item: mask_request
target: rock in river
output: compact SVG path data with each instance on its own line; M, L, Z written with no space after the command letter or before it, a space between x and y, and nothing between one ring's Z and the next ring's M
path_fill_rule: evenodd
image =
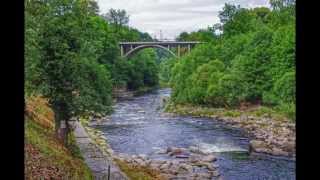
M202 159L202 161L207 162L211 162L216 160L216 157L212 155L207 155L209 156L204 156Z
M267 149L267 144L265 142L258 140L252 140L250 141L250 145L249 149L250 147L250 152L252 151L256 152L260 152L262 150Z

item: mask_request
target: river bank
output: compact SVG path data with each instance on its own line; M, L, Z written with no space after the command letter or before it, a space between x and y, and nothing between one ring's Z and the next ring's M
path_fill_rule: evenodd
M131 179L143 179L166 180L174 178L180 178L197 180L210 179L220 179L220 175L218 171L218 165L212 163L218 159L211 153L204 152L196 147L190 147L189 149L173 147L169 147L166 149L162 149L155 153L165 155L169 158L167 160L152 159L145 154L133 155L122 153L115 153L110 146L107 139L102 131L94 128L93 126L108 124L111 119L105 118L102 119L94 119L89 122L82 119L82 123L77 125L79 129L85 129L88 135L86 137L91 139L97 146L102 153L101 154L107 159L106 162L113 165L117 174L124 173ZM102 165L96 162L91 162L87 160L89 167L98 167L98 169L104 169L104 171L100 171L99 177L106 174L105 169L106 171L107 164ZM76 133L80 135L83 140L83 133ZM87 158L86 152L83 152ZM80 142L79 146L83 147Z
M204 117L205 110L186 116L163 112L163 109L170 96L170 89L163 89L125 100L118 101L114 106L114 112L108 116L98 116L89 118L85 121L83 121L83 125L90 136L100 147L104 148L107 156L110 156L113 161L130 179L167 179L181 177L193 177L193 179L236 179L246 180L254 177L269 178L273 179L285 178L294 179L294 162L285 160L281 160L272 156L269 158L260 153L253 153L252 156L248 154L249 138L243 136L242 128L233 128L226 121L218 120L211 121L207 118L198 118L200 116ZM236 116L238 112L228 112L220 110L223 115ZM257 114L263 115L263 110ZM205 111L213 113L211 109ZM189 114L193 109L188 109ZM182 111L180 107L175 109ZM242 176L243 172L247 175ZM198 116L194 119L192 116ZM253 118L248 116L249 119Z
M81 134L86 134L85 137L91 141L95 146L95 152L100 152L100 158L104 159L102 163L96 162L96 158L94 161L90 161L89 156L87 161L90 168L96 169L102 169L102 171L98 171L96 177L100 178L102 177L106 177L108 173L107 170L108 166L111 166L113 170L110 175L114 174L111 179L115 178L120 180L135 179L153 179L158 180L156 179L162 180L163 178L158 170L152 169L142 165L143 164L133 164L134 159L128 155L120 154L115 153L110 146L106 138L101 131L92 127L98 125L106 124L111 119L105 118L88 118L92 120L81 118L83 119L80 119L81 123L77 124L79 130L83 129ZM87 154L84 151L83 154Z
M250 152L263 153L278 156L283 156L295 158L295 140L296 134L295 127L295 123L288 119L278 114L272 112L272 110L262 107L256 107L250 108L243 110L230 110L186 105L172 104L174 103L170 102L166 105L165 111L171 113L181 115L185 115L197 117L203 117L216 119L223 122L228 125L238 128L244 129L249 137L253 140L250 141Z

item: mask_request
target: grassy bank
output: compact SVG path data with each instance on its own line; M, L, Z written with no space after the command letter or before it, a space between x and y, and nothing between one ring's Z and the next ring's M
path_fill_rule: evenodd
M54 125L54 118L52 110L48 106L46 100L40 97L32 97L27 100L27 103L25 117L25 179L87 179L85 180L93 179L92 173L86 165L75 142L73 135L69 135L69 145L67 148L55 138Z
M176 104L172 102L169 102L166 106L165 111L182 115L188 115L200 117L206 117L213 118L217 117L224 118L239 118L242 116L252 116L257 118L261 118L264 117L269 118L273 120L280 121L292 122L295 120L290 119L286 114L269 107L261 106L253 106L242 109L235 109L217 108L201 106L197 106L188 104Z
M134 166L130 165L125 162L118 160L116 160L116 162L122 171L132 180L160 180L165 179L159 175L159 173L153 170L147 168Z

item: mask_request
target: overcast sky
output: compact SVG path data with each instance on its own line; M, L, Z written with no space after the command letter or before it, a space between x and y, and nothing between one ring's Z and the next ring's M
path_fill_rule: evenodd
M223 7L225 3L239 4L242 7L252 8L255 7L265 6L269 7L268 0L97 0L100 8L100 13L106 13L110 8L119 9L125 9L130 16L129 26L136 28L143 32L147 32L154 37L160 38L160 29L162 33L163 38L173 39L184 31L190 32L195 31L201 28L205 28L219 22L218 13Z

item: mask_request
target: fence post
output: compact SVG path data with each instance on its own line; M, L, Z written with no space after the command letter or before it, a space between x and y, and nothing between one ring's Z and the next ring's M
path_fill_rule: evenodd
M108 176L107 180L110 180L110 165L108 165Z

